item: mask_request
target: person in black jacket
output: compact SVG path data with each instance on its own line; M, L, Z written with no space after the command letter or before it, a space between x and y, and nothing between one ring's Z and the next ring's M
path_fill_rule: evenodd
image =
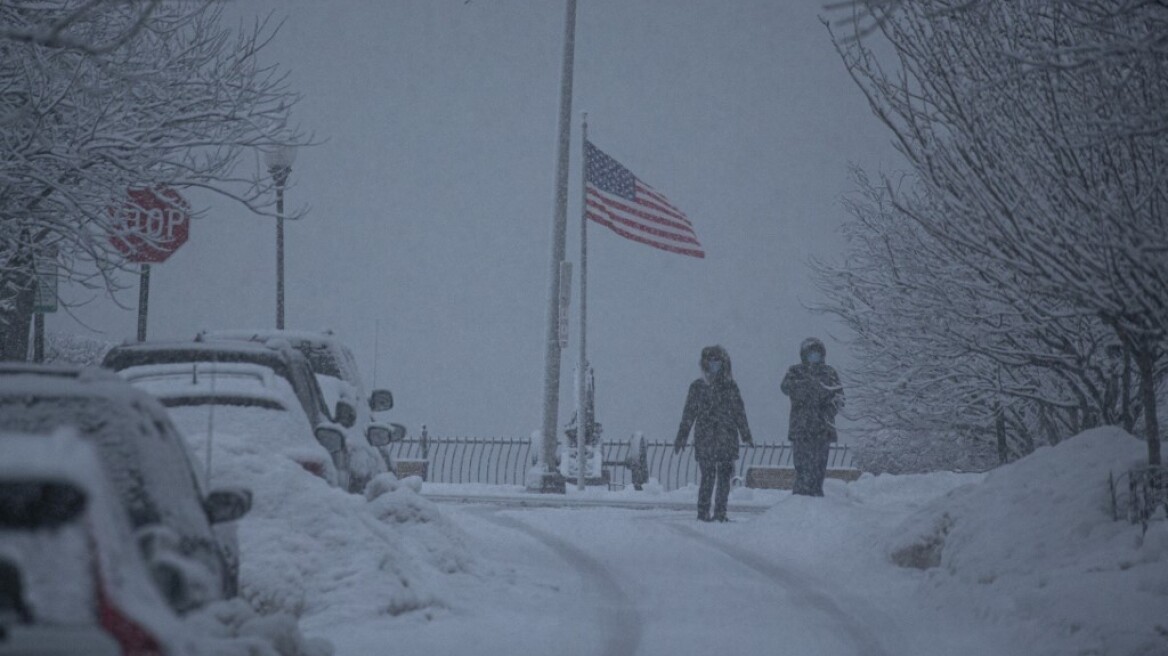
M792 444L796 476L793 488L794 495L823 496L823 486L831 443L838 439L834 418L844 404L844 395L837 372L825 362L826 352L824 344L817 338L807 338L800 346L801 363L790 367L781 384L781 391L789 397L791 406L788 438Z
M727 521L726 513L731 479L738 456L739 440L748 445L753 443L739 389L732 377L731 362L726 350L720 346L712 346L702 349L700 361L702 376L690 385L674 449L676 454L683 450L693 427L695 455L700 471L700 482L698 496L698 518L703 521ZM711 496L717 482L717 490L714 500L714 515L710 515Z

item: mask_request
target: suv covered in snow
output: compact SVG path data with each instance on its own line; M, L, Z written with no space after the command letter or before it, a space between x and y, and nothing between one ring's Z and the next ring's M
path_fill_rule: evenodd
M367 482L381 470L376 452L366 444L346 438L343 430L353 426L357 415L356 410L347 399L338 399L331 407L307 359L297 350L286 344L270 344L236 341L212 341L196 340L134 343L114 347L104 356L103 366L118 372L135 367L166 364L202 363L248 363L266 367L288 382L299 400L317 439L324 435L340 435L341 439L321 443L331 454L343 489L360 493ZM322 427L330 430L320 431Z
M389 389L367 390L352 352L332 331L311 331L268 329L231 329L227 330L203 330L197 338L207 341L238 340L272 344L288 344L306 357L323 391L333 404L342 399L349 401L356 410L355 427L364 434L365 441L378 447L386 466L392 468L387 443L405 438L406 428L399 424L374 421L373 414L391 410L395 402Z
M117 491L159 587L175 611L183 612L218 598L233 596L237 588L238 561L233 558L234 550L212 531L212 524L234 521L247 512L251 502L250 492L240 489L221 489L204 496L196 480L185 442L158 401L112 374L100 369L0 363L0 431L49 436L61 428L72 427L80 438L94 444L106 474ZM7 452L8 445L0 441L0 452Z
M176 656L188 653L183 626L154 586L119 496L105 473L95 448L70 430L60 430L50 435L0 434L4 457L0 459L0 550L0 655L16 654L114 656L149 653Z

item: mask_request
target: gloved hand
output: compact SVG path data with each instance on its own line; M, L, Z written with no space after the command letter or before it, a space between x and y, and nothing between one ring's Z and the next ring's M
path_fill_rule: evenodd
M742 441L743 445L753 447L754 445L753 439L751 437L747 437L742 439Z
M682 444L675 443L673 451L674 451L674 454L680 454L684 448L684 445Z

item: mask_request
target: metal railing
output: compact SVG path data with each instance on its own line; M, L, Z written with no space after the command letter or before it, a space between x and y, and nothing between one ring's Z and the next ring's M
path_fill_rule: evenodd
M442 483L468 483L498 485L524 485L526 472L538 452L527 438L436 437L424 435L392 443L389 448L393 459L425 460L429 463L428 481ZM679 454L674 454L672 441L646 441L649 476L659 481L666 491L698 483L699 472L691 445ZM735 473L742 476L748 466L793 467L791 443L756 443L754 447L742 446ZM628 462L631 454L631 440L610 440L603 443L603 458L605 462ZM828 469L852 469L852 455L847 446L834 444L830 446ZM629 467L611 466L606 468L609 472L611 487L631 485Z

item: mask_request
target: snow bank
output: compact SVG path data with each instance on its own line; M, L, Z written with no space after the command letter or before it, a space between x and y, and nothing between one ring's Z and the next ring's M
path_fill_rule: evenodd
M262 614L283 613L300 620L302 626L323 628L342 620L346 622L418 612L429 619L449 606L441 593L449 584L443 580L449 575L471 572L473 565L460 531L439 513L434 503L417 495L417 482L396 480L392 474L382 474L369 483L366 497L346 493L309 474L289 459L235 452L230 459L220 459L214 473L214 485L239 484L253 488L254 506L238 525L241 560L241 597Z
M987 474L981 484L957 488L934 500L886 535L886 554L899 564L927 568L923 585L937 604L970 603L982 618L1024 626L1030 654L1105 654L1109 656L1168 655L1168 522L1153 522L1145 535L1140 526L1112 519L1107 478L1146 461L1146 444L1115 428L1093 429Z
M242 600L238 599L216 602L184 617L185 625L200 637L198 645L201 654L220 656L331 656L336 652L328 641L318 638L307 638L302 634L295 618L285 613L275 613L264 615L257 613Z

